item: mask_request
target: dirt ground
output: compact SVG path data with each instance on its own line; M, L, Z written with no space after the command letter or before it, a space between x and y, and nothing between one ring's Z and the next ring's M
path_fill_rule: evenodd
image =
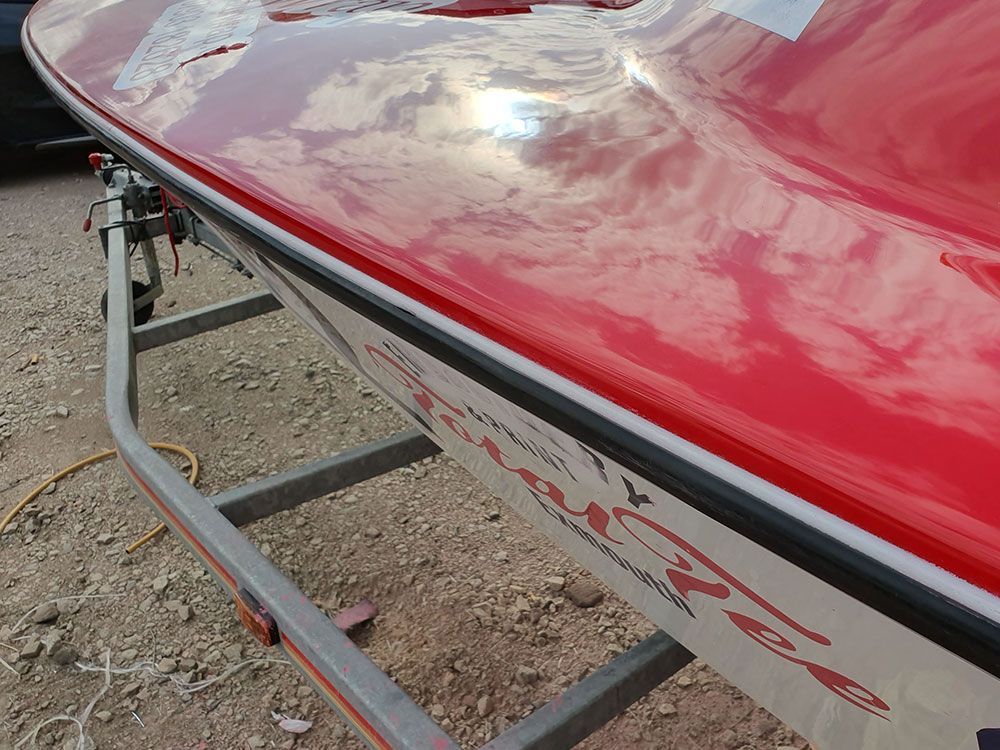
M24 512L0 539L0 750L32 746L31 733L42 721L60 715L82 717L93 698L99 696L83 726L87 748L361 748L361 744L286 662L260 661L226 672L249 659L283 659L259 647L238 624L229 601L178 542L165 535L130 556L122 548L155 523L151 511L135 496L112 461L63 480ZM465 747L476 747L654 630L651 624L609 592L599 606L581 610L564 597L554 576L570 582L587 574L449 459L438 456L254 524L246 531L276 563L330 614L368 596L382 613L358 638L364 649ZM77 154L3 167L0 176L0 509L4 512L48 474L112 444L103 415L104 326L97 306L105 281L99 239L80 230L87 202L101 196L101 185ZM208 494L401 429L404 423L284 311L142 355L140 362L141 429L148 439L181 443L197 453L204 469L198 485ZM697 660L582 745L587 748L781 750L806 747L804 741ZM257 288L207 252L182 246L182 271L156 305L160 316ZM81 730L63 719L37 732L38 747L77 748ZM151 663L152 669L116 674L104 694L105 674L80 668L106 659L120 669ZM272 711L314 722L306 733L295 736L278 727ZM197 692L191 689L218 675L222 677ZM34 610L56 597L76 597Z

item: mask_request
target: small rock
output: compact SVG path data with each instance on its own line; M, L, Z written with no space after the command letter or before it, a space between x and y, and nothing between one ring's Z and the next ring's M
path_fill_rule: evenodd
M187 622L192 618L193 614L193 608L189 605L185 604L181 605L177 608L177 614L182 622Z
M49 658L57 664L65 666L72 664L79 659L79 653L77 649L69 643L61 642L55 645L49 653Z
M53 622L59 618L59 610L56 602L47 602L34 611L31 616L32 623L41 624Z
M110 722L112 718L112 713L106 710L102 710L95 713L94 716L99 720L105 723Z
M539 677L538 671L533 668L525 666L519 666L516 671L515 675L515 679L518 684L525 685L530 685L535 683L538 681Z
M53 650L61 641L64 634L61 630L53 629L45 633L40 639L45 649L47 655L51 656Z
M38 657L41 653L43 648L42 644L39 640L33 639L27 642L22 648L18 655L20 659L29 659Z
M61 418L68 418L70 413L68 408L64 405L61 404L55 407L55 414Z
M109 533L100 533L95 539L96 543L100 545L107 545L111 543L114 539L113 535Z
M242 659L243 653L243 647L239 644L234 644L225 648L222 652L226 659L230 661L238 661Z
M738 735L733 729L725 729L719 736L720 745L728 750L732 750L739 745Z
M266 747L267 743L260 735L255 735L248 738L246 742L248 748L251 748L251 750L258 750L262 748Z
M152 587L155 594L161 594L165 591L169 584L169 579L166 575L155 578L152 583Z
M591 608L601 603L604 599L604 595L603 591L590 581L583 579L578 579L565 588L565 595L569 598L572 603L581 608Z
M378 528L374 527L368 527L365 531L365 535L369 538L377 538L381 536L381 532Z
M50 482L41 492L42 495L51 495L56 491L57 487L57 482Z
M693 680L686 675L680 675L676 680L677 685L684 688L689 687L693 684Z
M432 717L439 720L443 718L446 714L446 710L442 704L434 704L431 709L431 713Z
M123 650L120 654L120 658L123 663L133 662L138 656L138 651L134 648L128 648Z
M565 586L566 581L564 577L560 576L553 576L545 579L544 581L549 590L554 592L562 590Z
M125 697L131 697L136 695L142 688L142 682L134 681L129 683L122 689L121 694Z
M476 705L476 709L479 716L484 718L490 715L494 709L494 703L492 697L487 695L480 698Z
M164 658L157 663L156 667L159 672L163 674L172 674L177 671L178 665L174 659L168 658Z
M672 716L677 714L677 710L674 704L670 703L665 703L658 706L657 710L660 715L667 716ZM778 750L782 750L779 747Z

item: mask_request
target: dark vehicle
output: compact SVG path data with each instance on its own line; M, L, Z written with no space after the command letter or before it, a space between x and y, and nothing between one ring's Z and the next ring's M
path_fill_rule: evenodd
M22 23L35 0L0 0L0 79L3 83L0 87L0 152L52 145L71 144L91 140L85 132L52 98L31 69L21 48L20 31Z

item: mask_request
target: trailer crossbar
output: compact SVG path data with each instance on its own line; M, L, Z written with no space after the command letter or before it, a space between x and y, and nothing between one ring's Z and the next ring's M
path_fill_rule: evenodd
M348 450L331 457L319 460L218 494L209 498L215 506L233 525L241 526L275 513L293 508L303 503L391 471L440 452L439 446L417 430L409 430L390 437Z

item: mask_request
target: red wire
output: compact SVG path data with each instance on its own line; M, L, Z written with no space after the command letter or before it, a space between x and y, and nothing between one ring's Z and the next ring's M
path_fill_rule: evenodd
M179 257L174 236L169 218L169 211L167 195L167 191L161 187L161 203L164 217L165 227L169 242L174 258L174 276L177 277L179 273Z

